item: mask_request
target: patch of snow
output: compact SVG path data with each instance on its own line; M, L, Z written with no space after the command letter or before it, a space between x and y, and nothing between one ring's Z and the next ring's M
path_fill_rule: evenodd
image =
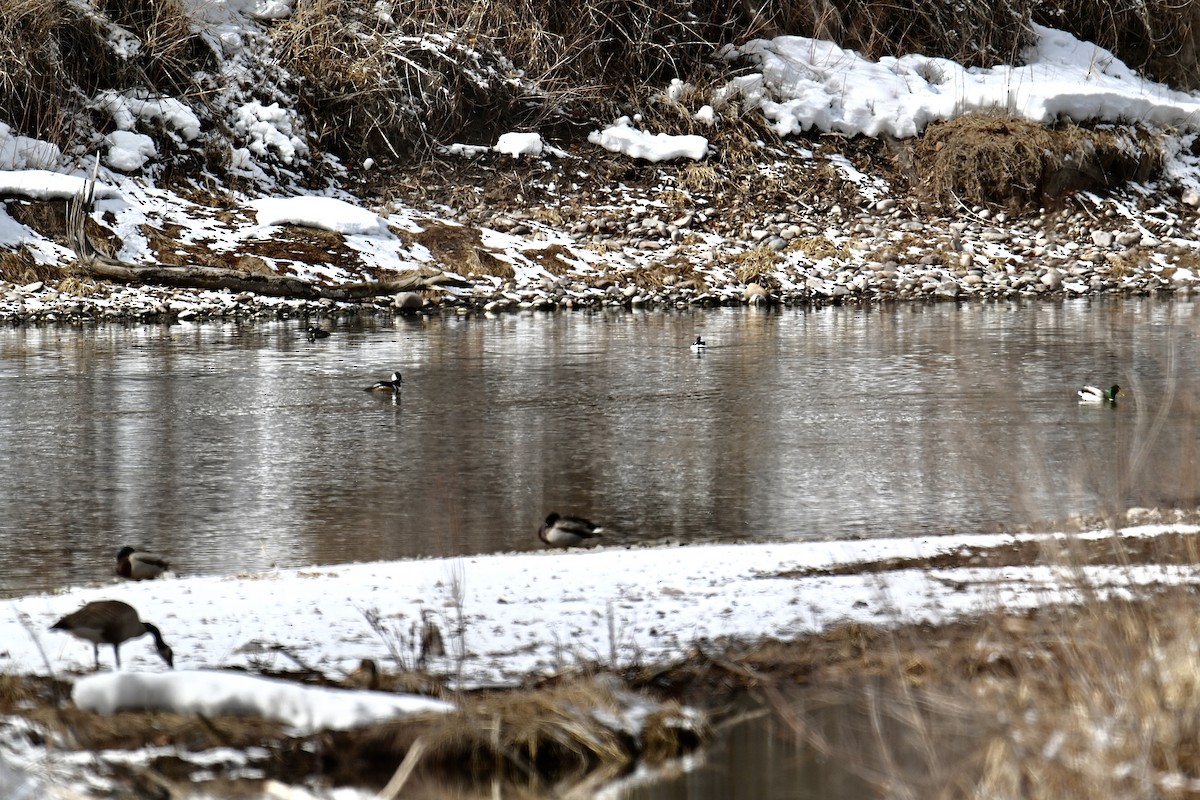
M382 219L376 214L346 201L334 198L303 195L289 198L262 198L251 201L249 205L254 208L260 225L296 224L346 234L385 234L386 227Z
M157 157L157 150L152 138L146 135L123 130L116 130L106 136L109 147L104 163L111 168L125 172L133 172L141 169L148 160Z
M93 102L93 107L109 113L118 129L125 131L134 131L140 123L152 123L172 134L181 142L190 142L199 136L201 128L200 120L190 108L177 99L166 97L151 97L141 90L122 93L109 90L99 94Z
M70 199L82 191L86 183L86 178L38 169L0 171L0 195L15 195L38 199ZM116 189L98 182L95 186L95 196L99 198L116 196Z
M509 132L501 135L493 149L497 152L517 157L524 155L540 156L543 151L543 143L540 135L536 133L525 133Z
M1200 103L1195 95L1176 91L1140 78L1112 53L1096 45L1080 41L1068 33L1034 25L1037 42L1024 54L1025 64L969 69L951 61L915 54L870 61L829 41L793 36L755 40L723 50L725 58L748 61L758 67L756 72L734 79L715 93L712 102L718 108L737 96L771 120L778 135L787 136L814 128L822 131L908 138L918 135L931 121L952 119L969 112L1002 111L1047 124L1063 118L1078 121L1139 122L1186 129L1196 128Z
M160 673L120 672L88 676L76 682L71 696L79 708L105 714L126 710L164 710L184 714L256 716L281 722L304 734L326 729L347 730L406 715L453 711L453 704L423 696L309 686L294 682L238 673L201 670L183 670Z
M454 155L469 158L475 158L492 151L493 148L483 145L471 145L460 143L453 143L440 148L440 152L449 155Z
M588 137L589 141L610 151L622 153L632 158L637 158L653 162L683 158L700 161L708 154L708 139L695 135L672 135L664 133L652 134L634 128L629 117L622 117L611 126L601 131L593 131Z
M24 136L14 134L9 126L0 121L0 169L12 170L31 169L52 169L63 163L63 155L60 149L54 144Z
M246 140L245 148L255 155L266 156L274 152L283 163L292 164L297 158L308 154L308 148L298 133L300 126L299 119L293 110L283 108L277 103L265 105L257 101L250 101L233 110L231 123L234 131L241 139Z

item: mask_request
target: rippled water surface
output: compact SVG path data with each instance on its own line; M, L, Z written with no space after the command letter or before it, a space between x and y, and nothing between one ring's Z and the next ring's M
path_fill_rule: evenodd
M938 534L956 530L997 530L1043 518L1102 512L1123 505L1196 505L1197 306L1189 301L1133 301L974 305L904 305L870 309L569 313L338 322L331 338L309 343L299 322L4 329L0 342L0 591L25 592L108 577L118 546L137 543L169 553L183 573L233 573L243 569L537 548L537 522L550 510L582 514L608 524L610 544ZM1131 392L1121 408L1080 407L1073 390L1084 383L1119 383ZM361 391L398 368L406 387L399 403ZM699 333L710 343L698 357L686 345Z

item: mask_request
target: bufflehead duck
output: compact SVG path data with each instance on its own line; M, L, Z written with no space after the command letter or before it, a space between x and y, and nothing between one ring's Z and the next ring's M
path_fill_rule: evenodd
M399 392L401 388L402 378L400 372L393 372L390 381L380 381L365 388L365 391L372 392Z
M1120 386L1115 384L1106 390L1093 386L1086 386L1079 390L1078 394L1081 403L1107 403L1111 405L1116 405L1118 395L1122 393Z
M125 546L118 552L115 572L118 576L131 580L144 580L157 578L170 568L169 561L161 555L137 550L129 546Z
M702 352L706 350L706 344L701 336L697 336L695 342L691 344L690 349L694 352Z
M313 340L321 338L327 338L331 336L331 332L316 325L310 325L307 330L307 336L309 340Z
M173 669L173 651L164 641L158 628L150 623L141 621L137 612L132 606L120 601L106 600L88 603L80 609L62 618L52 626L50 630L64 630L79 638L92 642L94 647L95 667L99 669L98 649L101 643L113 645L116 667L120 668L119 646L126 641L150 633L153 638L158 654Z
M573 547L588 539L595 537L605 529L583 518L568 516L560 516L557 512L552 512L546 517L545 522L539 529L538 535L543 542L549 545L559 547Z

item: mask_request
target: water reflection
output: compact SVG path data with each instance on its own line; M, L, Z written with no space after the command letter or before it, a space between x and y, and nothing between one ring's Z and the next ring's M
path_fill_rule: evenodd
M861 713L847 704L805 716L805 726L817 730L831 755L822 755L812 744L781 721L769 708L746 698L746 712L723 726L710 746L686 770L673 763L654 775L621 781L604 792L603 797L620 800L856 800L879 794L863 773L867 771L862 763L849 763L851 754L863 752L877 743L863 731Z
M613 543L923 534L962 529L994 530L1046 517L1103 511L1126 504L1195 506L1197 306L1189 301L1128 301L975 305L906 305L859 309L569 313L337 322L332 338L309 342L302 322L4 329L0 340L0 589L15 593L105 577L118 547L128 541L170 553L184 572L229 572L260 567L535 548L537 522L552 509L606 522ZM1115 382L1130 389L1129 402L1117 409L1077 406L1077 385ZM398 369L405 375L404 393L397 403L360 390ZM699 356L687 347L699 333L709 345Z

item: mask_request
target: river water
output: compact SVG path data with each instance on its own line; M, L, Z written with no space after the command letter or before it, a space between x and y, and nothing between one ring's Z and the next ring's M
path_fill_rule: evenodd
M126 543L169 553L181 574L232 573L259 568L538 548L537 524L551 510L588 516L610 528L609 545L921 535L967 530L993 531L1077 513L1102 513L1128 505L1196 506L1199 482L1195 466L1199 306L1189 301L1116 300L796 310L610 311L336 321L331 338L309 342L300 321L4 329L0 338L0 590L11 595L109 578L117 549ZM1079 406L1073 393L1082 383L1120 383L1130 394L1118 408ZM400 399L361 391L395 370L405 377ZM697 334L710 346L698 356L687 347Z

